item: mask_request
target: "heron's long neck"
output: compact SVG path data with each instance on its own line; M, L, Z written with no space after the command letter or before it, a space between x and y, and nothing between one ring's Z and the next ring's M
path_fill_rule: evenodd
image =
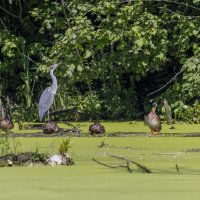
M58 91L57 90L57 80L54 74L53 75L54 69L53 69L51 70L50 71L50 75L52 79L52 85L51 86L54 92Z

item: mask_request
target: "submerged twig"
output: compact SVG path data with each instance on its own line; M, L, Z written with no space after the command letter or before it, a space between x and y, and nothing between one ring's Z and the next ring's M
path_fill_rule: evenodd
M177 164L175 165L176 167L177 172L180 172L178 165Z
M114 148L127 149L133 149L131 147L127 146L122 146L122 147L111 145L108 144L103 141L102 141L100 145L99 144L98 148Z
M114 158L115 158L126 161L126 165L119 165L115 166L106 164L106 163L101 162L95 159L91 159L101 165L106 166L104 167L115 168L126 168L130 174L131 173L132 173L133 170L130 167L130 163L132 163L136 165L142 172L148 173L152 173L150 169L136 162L123 157L112 155L107 154L111 157Z
M138 168L142 170L142 172L151 173L151 170L144 166L134 161L128 159L120 156L110 155L109 156L111 157L123 160L127 162L132 163L138 166Z
M118 168L120 166L112 166L105 163L99 161L93 158L92 160L96 162L101 165L111 168Z
M92 160L97 163L106 167L113 168L125 168L130 172L128 173L132 173L132 169L129 167L129 163L127 161L127 165L119 165L115 166L109 165L105 163L99 161L93 158Z

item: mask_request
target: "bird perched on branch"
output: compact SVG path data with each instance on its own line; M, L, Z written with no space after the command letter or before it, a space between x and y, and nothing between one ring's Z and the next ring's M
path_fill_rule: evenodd
M94 135L104 133L105 131L105 127L98 122L94 122L96 123L90 125L89 128L89 130L90 134Z
M46 88L41 95L39 102L39 118L41 122L43 118L48 111L48 122L49 120L49 110L52 105L54 101L55 96L57 91L57 80L54 74L54 70L58 67L58 64L53 64L50 68L50 75L52 80L52 84L51 86Z
M151 130L151 133L154 135L158 134L158 133L161 129L161 122L159 117L155 112L157 107L157 103L155 102L154 101L153 106L151 111L145 118L146 124L148 125Z

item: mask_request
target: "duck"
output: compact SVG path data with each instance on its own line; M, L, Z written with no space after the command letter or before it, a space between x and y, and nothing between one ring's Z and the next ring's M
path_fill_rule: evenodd
M58 131L58 127L56 123L51 121L47 123L46 123L43 129L43 133L46 134L52 134L57 132Z
M152 109L150 113L145 117L145 121L147 125L148 125L151 130L151 132L153 135L157 135L161 130L161 123L160 118L156 113L157 103L155 102L153 102L152 107Z
M91 135L101 134L105 132L105 127L98 122L94 122L96 123L90 125L89 127L89 131Z
M4 119L0 121L0 129L6 132L7 134L8 132L9 131L14 128L14 125L12 120L9 114L7 113Z

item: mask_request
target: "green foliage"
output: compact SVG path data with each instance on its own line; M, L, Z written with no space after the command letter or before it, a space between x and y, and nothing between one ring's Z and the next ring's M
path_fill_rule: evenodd
M198 56L200 52L200 22L196 7L200 4L198 0L189 1L185 0L181 3L149 1L130 1L120 2L104 0L100 1L72 1L66 2L53 0L37 1L33 0L23 4L4 2L1 16L0 29L0 45L1 49L0 62L0 94L4 96L10 96L13 103L25 109L23 116L27 120L37 120L35 104L38 104L40 94L49 84L49 65L55 62L62 62L56 73L58 78L59 88L54 109L75 107L79 111L97 115L102 118L119 119L131 119L143 116L141 109L144 100L148 92L165 84L166 80L162 72L166 70L172 75L178 70L183 69L183 76L176 80L159 98L163 96L170 97L170 102L174 104L178 98L190 104L197 98L199 87L198 76L199 60ZM162 75L159 80L153 76L158 73ZM28 114L33 104L32 116ZM83 91L81 84L86 85ZM16 9L20 11L17 17ZM159 96L156 94L153 98Z
M192 99L196 98L200 95L198 95L200 88L200 81L199 77L200 65L200 60L199 55L197 55L187 60L183 67L184 72L182 80L183 80L182 91L183 93L187 94L187 97L184 98Z
M97 117L100 113L101 108L102 104L100 98L99 100L99 96L94 92L88 92L84 94L83 95L79 94L77 90L75 91L66 90L61 89L58 93L57 95L56 102L57 106L67 110L75 110L75 112L69 113L67 115L61 116L60 117L66 120L67 119L74 120L83 119L87 119L90 117Z
M10 153L11 149L9 142L8 136L7 133L5 134L3 134L0 139L0 144L1 156L3 156L9 153Z
M64 138L61 143L60 142L59 149L58 150L61 155L64 155L65 153L69 153L68 152L71 147L71 141L69 136L68 138Z
M13 154L17 155L15 154L17 154L19 149L21 146L21 142L19 141L20 140L13 137L12 140L12 145L11 145L13 148L13 152L12 150Z
M32 104L30 108L25 108L21 105L22 106L15 106L11 108L12 117L14 121L16 121L20 120L23 122L21 123L26 122L33 122L38 121L38 105L36 104Z
M195 102L192 106L184 105L183 102L180 101L177 108L174 111L175 116L175 120L184 122L188 123L192 123L199 124L200 122L200 106L199 101L195 101Z
M199 54L197 55L192 57L186 60L185 63L182 68L182 78L178 81L173 84L165 93L165 96L169 97L172 104L176 104L178 98L179 99L180 99L187 104L191 104L193 103L195 99L199 99L200 82L199 75L200 67L200 63Z

